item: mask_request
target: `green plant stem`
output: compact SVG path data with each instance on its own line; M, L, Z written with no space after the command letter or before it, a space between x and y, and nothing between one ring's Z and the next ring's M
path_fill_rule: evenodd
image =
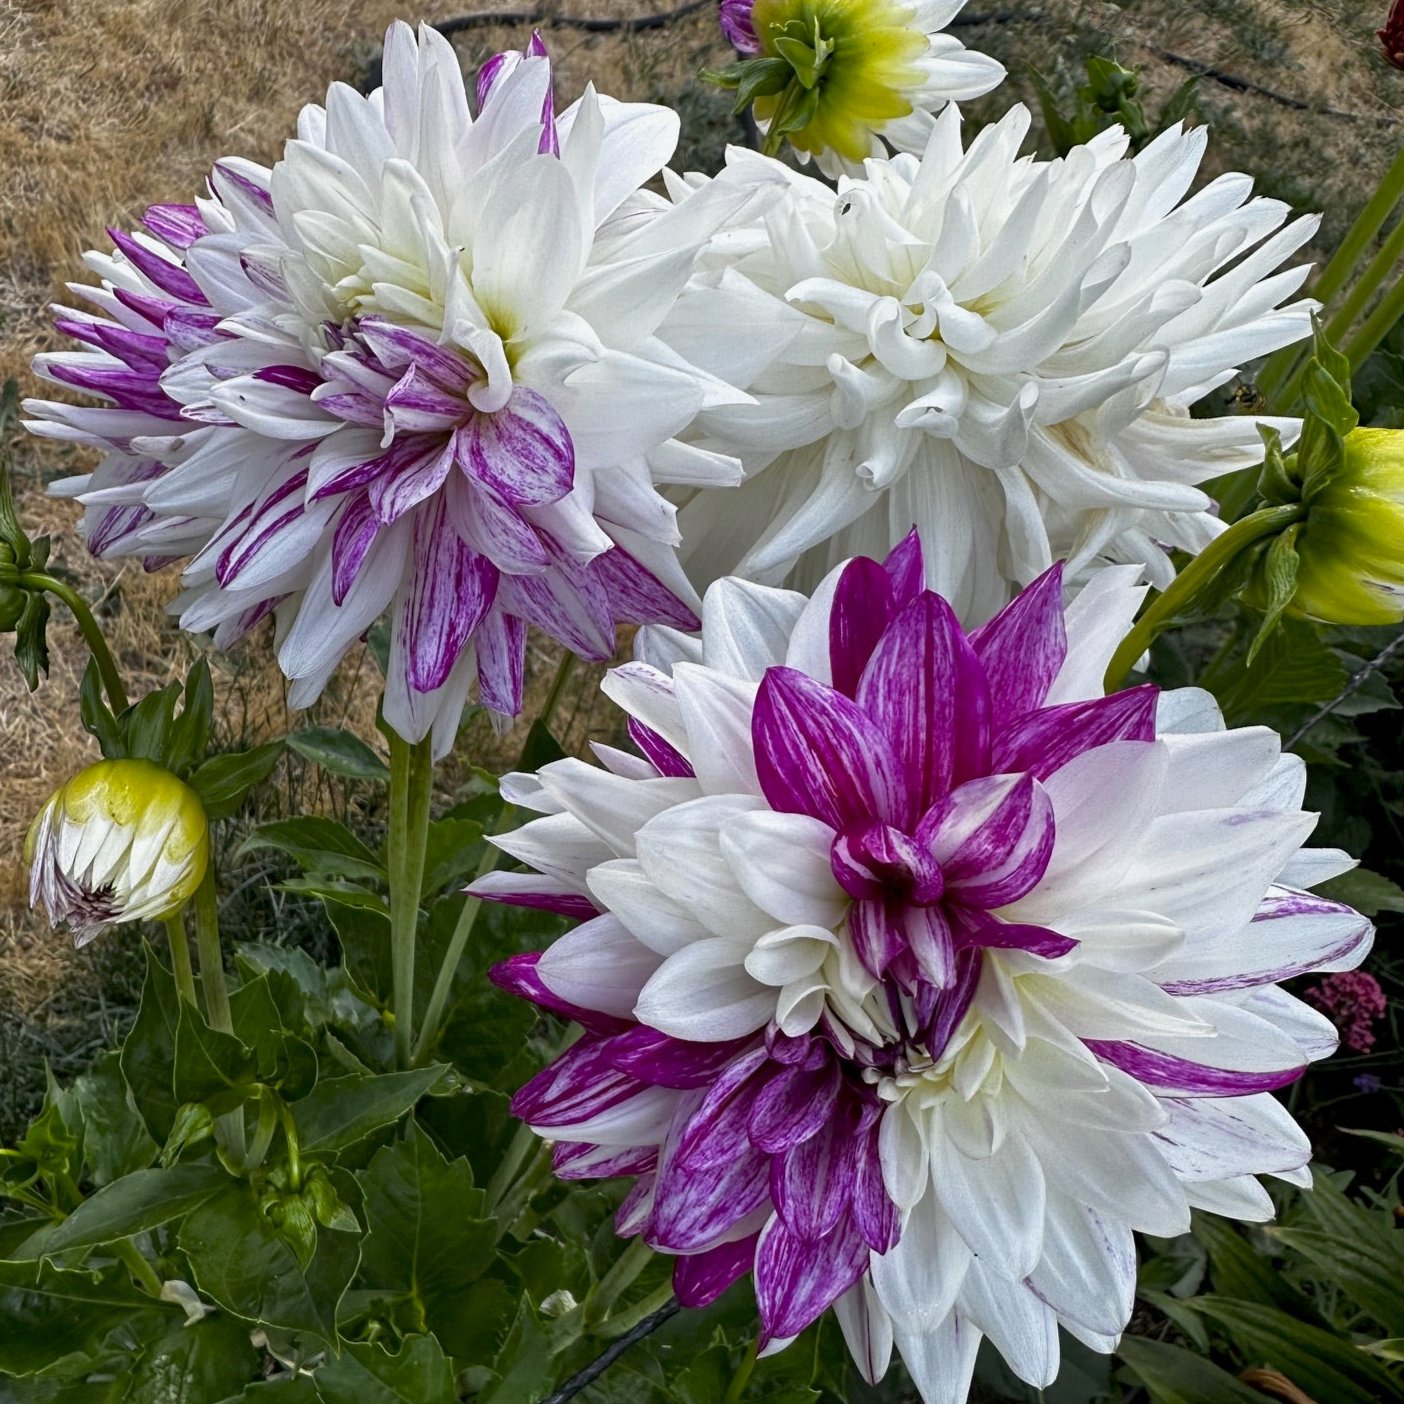
M1404 314L1404 277L1401 277L1381 299L1351 340L1344 346L1344 352L1350 362L1352 372L1358 372L1368 357L1381 343Z
M411 1067L413 1051L415 957L432 788L433 761L430 739L412 744L392 733L390 740L391 763L389 856L391 942L394 1032L397 1064L403 1068Z
M1137 662L1164 629L1168 627L1239 553L1256 541L1280 531L1301 518L1304 509L1298 503L1284 506L1262 509L1236 523L1218 537L1180 572L1172 584L1153 601L1115 652L1105 676L1105 686L1108 693L1118 689Z
M163 1285L161 1279L147 1259L142 1255L131 1240L122 1240L113 1246L118 1256L145 1290L153 1297L159 1299L161 1294Z
M198 1008L198 1001L183 911L164 919L172 965L172 970L179 995L193 1007Z
M584 1327L588 1331L607 1321L614 1306L620 1297L634 1282L654 1258L654 1251L640 1238L631 1239L625 1250L604 1275L585 1304Z
M674 1298L673 1286L668 1281L635 1306L604 1323L598 1334L605 1339L613 1339L627 1335L642 1323L668 1305Z
M1326 338L1334 345L1340 345L1351 327L1368 304L1373 294L1384 285L1392 269L1404 253L1404 218L1401 218L1375 256L1325 326Z
M224 968L219 929L217 897L213 869L208 867L193 900L200 981L206 1014L210 1026L220 1032L233 1036L234 1029L231 1006ZM217 1124L222 1144L237 1165L243 1167L246 1154L246 1133L242 1109L236 1109L219 1117Z
M486 1213L495 1216L498 1207L504 1200L521 1168L539 1142L536 1134L524 1123L519 1123L503 1157L489 1182L486 1192Z
M119 670L94 615L85 600L65 583L45 573L22 573L19 577L20 586L27 589L45 591L61 601L71 612L96 663L112 710L118 715L127 710L129 704Z
M758 1342L752 1341L747 1353L731 1382L723 1398L723 1404L736 1404L742 1397L757 1362L758 1354Z

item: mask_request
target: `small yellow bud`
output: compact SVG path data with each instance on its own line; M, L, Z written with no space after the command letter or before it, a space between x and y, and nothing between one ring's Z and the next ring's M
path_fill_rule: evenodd
M25 845L25 861L30 867L30 905L44 907L52 924L70 929L78 948L87 944L110 925L141 920L158 920L174 914L194 895L208 867L209 844L207 818L196 793L171 773L145 760L103 760L80 772L52 795L32 824Z
M1323 623L1360 626L1393 624L1404 620L1404 431L1358 427L1345 436L1345 466L1311 497L1306 521L1295 543L1299 561L1291 613Z

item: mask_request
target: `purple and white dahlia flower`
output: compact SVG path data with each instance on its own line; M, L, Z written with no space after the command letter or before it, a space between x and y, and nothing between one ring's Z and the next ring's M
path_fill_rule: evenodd
M739 398L665 345L653 334L685 285L700 245L755 195L734 181L679 208L641 191L672 155L680 124L672 111L586 94L557 117L544 46L493 60L480 75L475 118L452 46L433 30L393 26L386 39L383 88L367 97L340 83L300 115L297 135L271 170L234 157L216 164L206 197L189 206L154 206L136 235L112 231L116 252L87 256L102 285L74 287L96 312L60 311L59 328L92 348L38 357L39 375L108 400L104 408L31 400L33 431L94 446L106 454L96 471L58 486L86 505L86 539L97 554L190 559L177 609L183 626L227 645L271 613L294 706L313 701L350 645L387 609L394 620L385 716L402 736L449 745L474 678L485 706L507 716L520 709L525 627L533 623L585 657L609 658L618 620L692 625L697 600L676 562L676 515L655 484L725 485L740 475L734 460L673 441L700 409Z
M1261 461L1261 439L1253 417L1190 418L1190 406L1256 358L1309 334L1310 301L1290 301L1309 270L1280 266L1314 234L1316 218L1289 219L1285 203L1252 196L1249 176L1226 173L1187 198L1205 147L1205 130L1170 129L1133 157L1118 126L1053 162L1019 156L1031 117L1021 105L964 145L957 111L943 112L923 156L867 161L863 177L831 187L789 171L786 195L717 242L701 266L675 348L706 355L705 327L717 337L744 317L757 351L735 377L760 403L701 416L698 442L742 457L748 478L739 493L698 493L681 516L689 568L699 587L728 573L809 589L841 559L891 550L915 521L928 547L929 580L968 625L981 623L1059 558L1073 582L1106 561L1142 564L1162 589L1173 576L1168 549L1199 552L1222 528L1200 483ZM778 163L735 149L727 175L774 182ZM1270 420L1290 440L1297 421Z
M1058 1372L1058 1328L1107 1353L1129 1320L1135 1283L1133 1232L1184 1233L1192 1206L1252 1221L1274 1212L1259 1173L1306 1184L1310 1144L1273 1093L1337 1045L1332 1023L1277 983L1308 971L1349 969L1363 959L1373 932L1366 918L1308 889L1353 865L1343 852L1303 848L1316 817L1301 810L1305 767L1265 728L1228 730L1208 693L1140 687L1104 697L1101 676L1142 595L1133 566L1102 571L1066 611L1056 566L983 628L967 634L944 598L927 589L915 534L882 564L862 557L833 572L813 597L725 579L706 593L701 639L646 629L636 661L612 671L604 688L627 712L638 755L601 748L602 769L569 759L509 780L511 798L542 815L497 842L536 872L492 875L475 886L481 895L585 918L551 949L501 966L498 983L584 1025L583 1037L516 1095L515 1111L553 1145L559 1175L633 1177L617 1228L677 1257L675 1284L684 1303L703 1304L751 1272L767 1348L785 1344L832 1305L864 1375L881 1377L895 1343L928 1404L965 1399L979 1339L987 1335L1023 1380L1046 1387Z

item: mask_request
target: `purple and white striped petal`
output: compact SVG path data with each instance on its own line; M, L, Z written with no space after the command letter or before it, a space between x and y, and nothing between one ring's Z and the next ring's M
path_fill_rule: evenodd
M762 1231L756 1253L755 1274L757 1301L761 1314L763 1342L794 1337L811 1325L833 1302L856 1283L868 1266L869 1249L846 1216L826 1238L813 1243L800 1237L777 1215Z
M1046 572L987 624L972 633L969 639L988 679L995 730L1002 731L1019 718L1041 707L1066 660L1068 647L1063 604L1063 569L1060 563Z
M709 1305L723 1294L729 1287L752 1269L755 1259L758 1235L753 1234L698 1253L681 1256L677 1260L673 1276L674 1293L684 1307L698 1309Z
M1020 717L997 738L991 758L991 768L997 773L1026 771L1042 781L1084 752L1122 740L1151 742L1155 737L1155 716L1159 689L1149 684L1101 698L1045 708Z
M575 471L574 448L569 430L560 416L540 394L518 384L502 410L492 414L477 414L457 431L457 454L466 471L493 489L502 500L513 506L537 506L558 501L572 490Z

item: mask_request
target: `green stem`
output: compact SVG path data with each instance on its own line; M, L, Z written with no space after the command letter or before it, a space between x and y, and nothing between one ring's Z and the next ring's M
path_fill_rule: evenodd
M623 1312L607 1321L597 1334L606 1339L615 1339L626 1335L673 1300L674 1294L673 1288L670 1282L664 1284L630 1310Z
M758 1356L758 1342L752 1341L747 1353L731 1382L723 1398L723 1404L734 1404L742 1398L745 1388L756 1365Z
M302 1190L302 1166L300 1154L300 1142L294 1116L288 1105L278 1098L278 1110L285 1136L289 1170L289 1189L296 1194Z
M144 1289L153 1297L159 1299L161 1294L163 1285L161 1279L147 1259L142 1255L131 1240L121 1240L115 1246L115 1251Z
M430 739L411 744L392 732L390 742L391 759L389 856L391 940L394 1030L397 1064L405 1069L412 1064L413 1040L415 953L431 799L433 763Z
M503 1202L522 1166L538 1143L537 1135L524 1123L519 1123L508 1148L489 1182L486 1193L486 1214L495 1216L498 1206Z
M219 929L217 898L213 869L208 867L193 900L201 986L207 1018L212 1029L234 1036L234 1029L230 999L225 975ZM218 1121L221 1140L235 1162L242 1167L245 1156L245 1128L242 1108L221 1115Z
M245 1170L250 1171L258 1169L265 1159L280 1120L281 1100L272 1088L261 1085L256 1089L258 1096L258 1118L253 1139L245 1159Z
M164 925L166 929L173 973L179 996L198 1009L198 1002L186 928L182 911L165 919Z
M1404 251L1404 218L1400 218L1385 242L1332 316L1325 329L1327 338L1333 345L1340 345L1357 318L1365 308L1376 291L1383 285Z
M1373 311L1343 350L1350 362L1352 372L1357 372L1369 356L1385 338L1404 314L1404 276L1381 299Z
M640 1237L631 1240L625 1250L605 1274L586 1303L584 1315L585 1330L591 1330L609 1319L611 1311L621 1295L629 1288L654 1258L654 1252Z
M1109 665L1105 678L1106 692L1113 692L1121 686L1139 658L1145 653L1158 636L1239 553L1254 542L1282 530L1301 518L1303 510L1297 503L1258 511L1236 523L1218 537L1180 572L1172 584L1154 600L1116 651Z
M22 573L19 577L19 586L32 590L42 590L58 598L71 612L97 665L112 710L118 715L127 710L129 704L119 670L99 626L86 601L70 587L56 578L45 573Z

